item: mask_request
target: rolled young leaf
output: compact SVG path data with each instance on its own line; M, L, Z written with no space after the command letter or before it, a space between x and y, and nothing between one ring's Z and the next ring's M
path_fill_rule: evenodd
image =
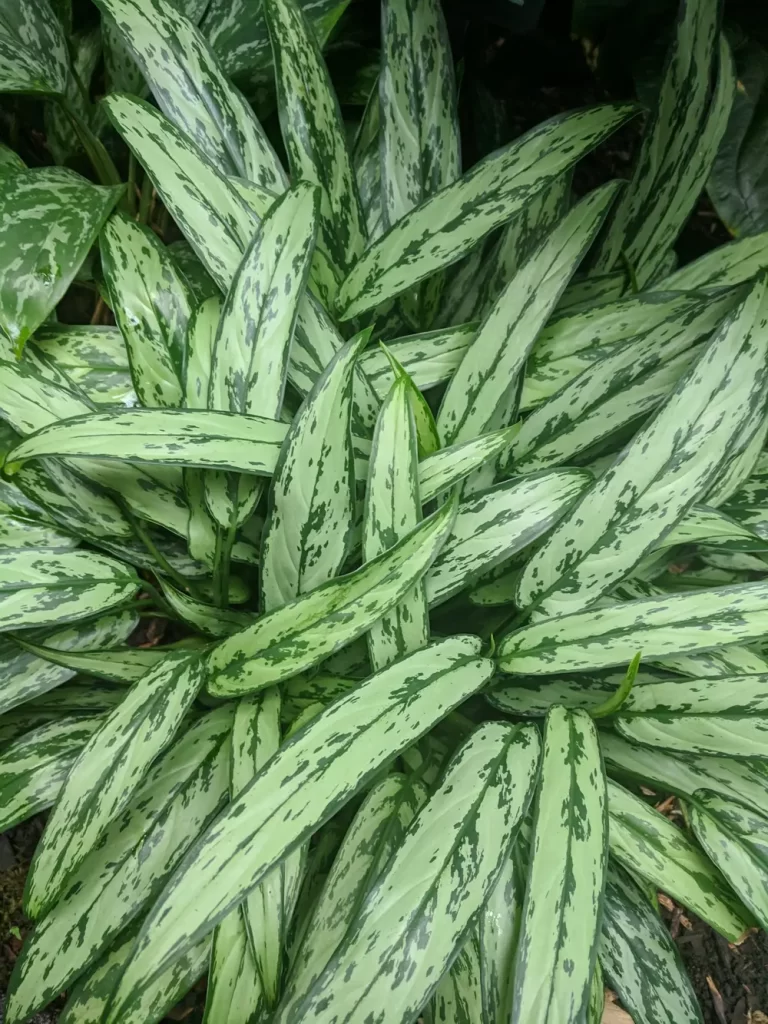
M349 319L369 310L433 273L456 261L485 235L508 220L539 190L547 186L582 155L637 112L631 104L600 107L554 118L479 163L460 179L429 198L404 217L387 233L369 247L356 263L340 289L338 304L341 319Z
M236 634L216 646L209 656L209 692L217 696L239 695L283 681L316 664L362 634L405 596L426 572L450 533L456 510L455 502L447 503L394 546L349 575L334 579L263 616L251 627Z
M608 829L605 782L596 729L588 715L554 706L547 717L525 904L514 969L512 1024L576 1024L582 1019L588 1004L591 979L595 964L607 860Z
M351 694L333 704L287 741L184 861L150 914L112 1005L108 1020L114 1023L141 994L141 990L206 933L265 877L270 869L345 804L376 772L489 679L493 663L478 656L479 640L455 636L416 653L377 674ZM233 852L248 844L249 858L233 858Z

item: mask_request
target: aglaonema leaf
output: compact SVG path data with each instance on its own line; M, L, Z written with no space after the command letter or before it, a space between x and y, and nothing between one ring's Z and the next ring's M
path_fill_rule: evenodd
M605 782L596 730L588 715L554 706L547 717L525 905L514 970L514 993L511 1020L516 1024L577 1023L586 1011L596 956L607 858L608 827Z
M537 191L547 186L581 155L593 147L635 113L635 108L627 105L597 108L552 119L479 163L461 178L426 200L399 221L391 230L370 246L358 260L341 287L338 302L340 315L346 320L373 308L438 270L456 261L485 235L508 220Z
M170 742L202 684L204 662L198 657L188 655L165 658L156 668L143 676L124 701L109 717L81 754L69 775L66 786L47 825L45 835L38 846L27 882L25 905L30 916L37 918L56 903L74 873L97 844L109 825L130 800L154 759Z
M393 386L381 409L373 442L369 472L363 530L363 556L369 561L389 548L416 526L421 516L421 501L418 489L416 430L408 395L408 384L400 378ZM393 610L372 626L368 636L369 652L373 669L383 668L392 661L426 644L429 638L428 612L424 584L420 581Z
M322 1020L327 1008L341 1020L364 1019L385 1003L394 1021L411 1020L429 997L459 949L475 914L482 906L498 876L532 794L538 766L540 743L534 729L489 723L475 730L453 759L439 788L413 821L403 841L366 898L342 942L304 1002L277 1018L280 1024ZM413 896L406 903L395 896L407 887ZM394 970L369 970L371 965L392 964ZM462 897L456 904L457 887L461 887Z
M388 762L489 679L493 663L478 656L479 640L455 636L417 652L377 674L350 695L336 702L287 741L186 858L149 916L111 1006L108 1021L117 1021L148 984L195 943L257 886L275 864L308 837ZM232 856L245 843L250 851L248 859Z
M239 695L277 683L315 665L365 632L387 612L401 601L426 572L450 533L456 510L455 502L447 502L443 507L403 537L400 541L354 572L331 580L263 616L251 627L236 634L219 644L210 654L208 690L219 696Z
M6 269L0 287L0 326L18 353L31 335L53 311L65 294L85 259L103 224L122 193L122 187L100 187L64 168L47 167L17 171L5 177L0 198L0 261Z
M223 173L241 176L279 192L286 184L285 175L263 129L246 101L224 75L205 38L180 8L167 0L153 0L149 5L133 0L100 0L99 6L119 30L151 87L154 98L167 117L189 136Z

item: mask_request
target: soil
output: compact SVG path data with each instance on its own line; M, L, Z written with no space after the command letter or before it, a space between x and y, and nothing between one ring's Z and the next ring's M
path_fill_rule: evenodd
M738 946L731 945L700 920L691 917L688 927L681 927L676 941L702 1008L705 1024L768 1024L768 936L762 931L755 930ZM670 923L674 930L674 919Z

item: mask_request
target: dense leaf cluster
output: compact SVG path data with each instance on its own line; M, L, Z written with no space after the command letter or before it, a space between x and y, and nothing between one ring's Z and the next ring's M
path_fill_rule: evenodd
M673 246L711 172L737 86L716 0L685 0L631 180L573 195L572 167L638 111L633 104L604 105L554 117L461 173L454 65L438 0L383 0L380 64L358 124L345 123L322 52L348 2L100 0L100 38L68 38L66 19L45 0L0 0L0 90L39 96L58 163L87 155L99 185L63 166L27 167L12 149L0 149L0 405L3 463L0 503L0 829L50 809L27 881L25 908L32 921L9 988L6 1020L20 1023L66 991L63 1024L153 1024L206 974L206 1024L414 1024L598 1024L606 980L638 1024L697 1024L702 1016L653 897L664 891L735 943L752 924L768 925L768 460L768 237L747 236L678 269ZM55 308L77 289L95 292L91 324L60 323ZM135 645L138 620L165 624L164 643ZM89 87L103 48L107 95L96 106ZM273 103L279 115L280 139L256 117ZM653 806L672 793L681 812L672 820Z

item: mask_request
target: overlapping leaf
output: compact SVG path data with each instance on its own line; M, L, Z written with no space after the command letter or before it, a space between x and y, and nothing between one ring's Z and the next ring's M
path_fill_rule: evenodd
M607 106L552 119L478 164L457 181L425 201L404 217L385 235L369 247L350 272L339 293L339 312L347 319L373 308L429 275L456 261L486 234L510 219L535 192L546 187L580 156L591 149L635 112L631 106Z
M479 641L456 636L433 645L389 667L328 708L287 742L224 814L183 863L150 914L112 1006L110 1020L116 1021L141 994L141 990L197 941L264 878L271 868L325 821L389 761L487 681L492 671L492 662L478 656ZM245 844L250 848L247 860L232 855Z
M720 466L726 460L739 430L764 403L768 368L768 350L763 343L765 283L759 279L734 313L725 321L699 362L688 372L654 420L642 429L576 506L527 565L518 585L518 600L523 607L534 605L551 615L584 608L631 571L647 551L677 523L695 500L702 497Z

